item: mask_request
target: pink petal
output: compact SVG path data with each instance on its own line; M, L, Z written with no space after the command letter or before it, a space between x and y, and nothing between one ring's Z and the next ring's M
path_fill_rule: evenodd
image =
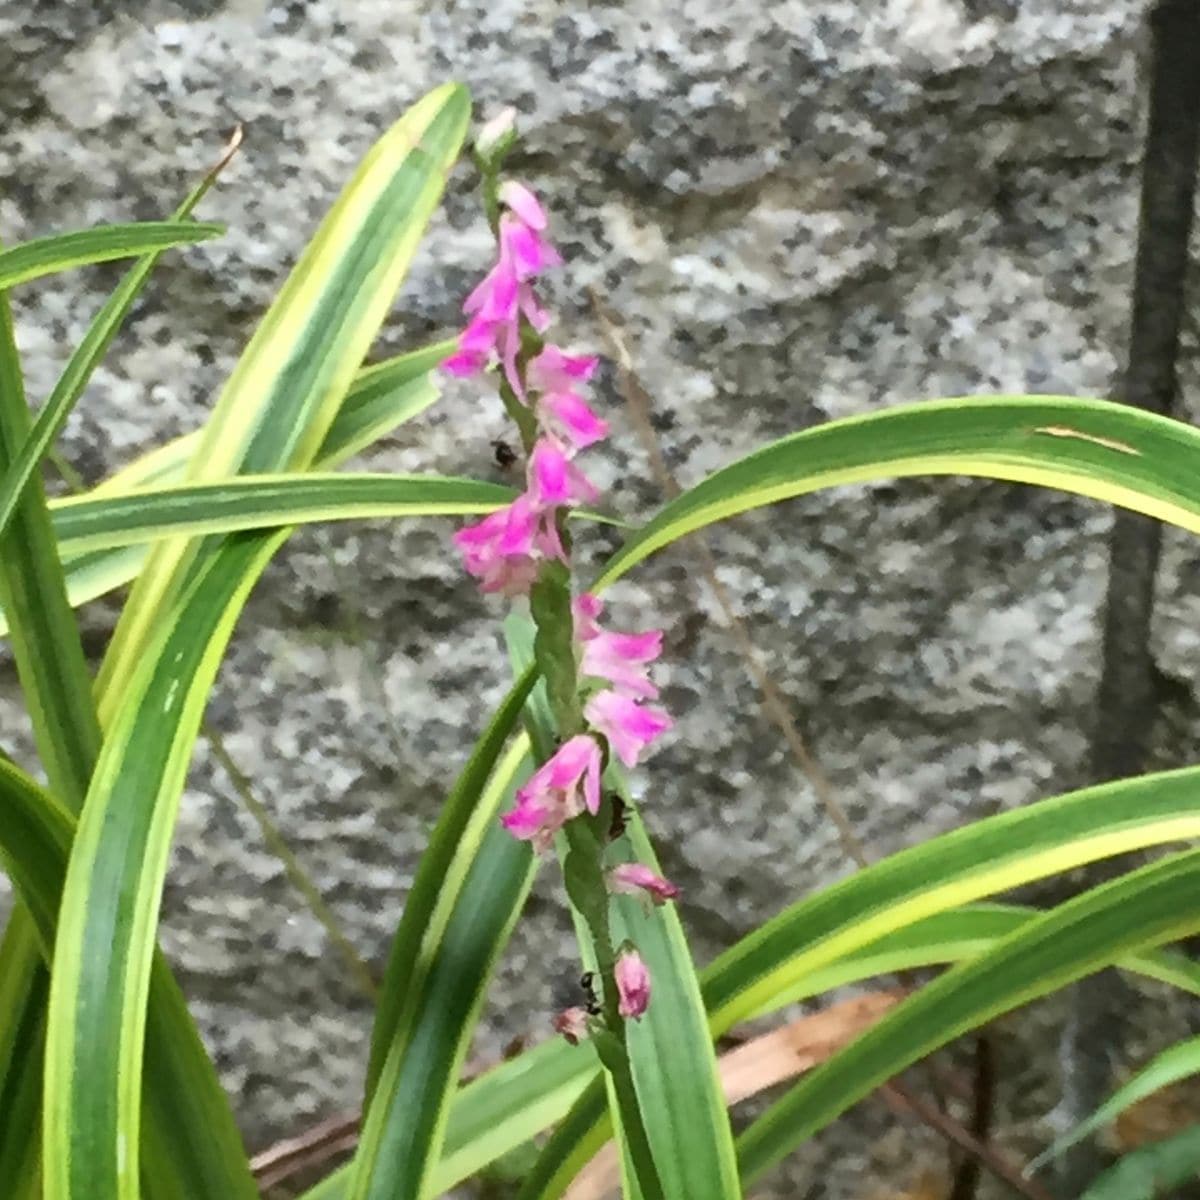
M588 1015L586 1010L580 1007L572 1007L564 1010L555 1016L553 1026L556 1032L561 1035L572 1045L577 1045L589 1036Z
M586 719L608 739L615 754L628 767L634 767L645 748L674 725L670 717L663 709L648 707L615 691L608 690L597 693L589 700L584 710Z
M534 446L528 465L530 491L535 503L545 508L568 506L582 502L593 502L598 496L598 490L550 439L543 437Z
M518 218L527 226L536 231L545 229L547 222L547 216L536 195L526 186L516 181L508 180L501 186L498 193L500 201L513 211Z
M572 603L576 640L587 641L599 635L601 631L596 623L603 609L603 602L592 593L580 593Z
M553 419L553 424L569 444L576 449L583 449L607 437L609 429L607 422L598 417L595 413L579 396L572 392L544 393L539 402L539 411L548 412Z
M440 363L442 369L452 375L465 378L480 373L486 365L486 356L477 352L460 350Z
M656 873L648 867L639 863L629 863L617 866L609 872L608 879L610 891L619 894L629 894L646 893L657 906L680 896L680 890L677 886Z
M546 346L530 363L530 380L538 390L547 392L569 390L573 384L588 382L600 361L597 356L568 355L560 347L551 344Z
M636 1019L641 1017L648 1007L651 990L650 975L645 963L636 950L625 950L619 956L613 970L619 997L618 1011L622 1017Z

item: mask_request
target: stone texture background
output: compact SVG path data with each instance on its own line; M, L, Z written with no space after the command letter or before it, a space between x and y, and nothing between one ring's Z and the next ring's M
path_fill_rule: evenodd
M569 267L558 289L563 323L579 347L603 344L583 289L595 286L621 315L669 462L685 482L798 427L914 398L998 390L1114 395L1124 349L1135 234L1146 0L826 0L437 4L405 0L300 3L18 0L0 9L0 233L9 241L104 221L165 215L240 119L248 142L202 212L230 226L224 240L169 257L70 423L65 454L91 480L199 421L300 246L372 140L418 93L449 77L469 83L483 112L516 104L527 141L523 171L548 198ZM1094 688L1107 514L1099 505L1014 486L938 478L844 489L738 519L711 536L722 578L872 855L1080 782ZM447 546L444 524L335 526L298 533L250 601L209 714L362 952L379 965L440 797L504 685L494 607L476 597ZM256 1148L356 1102L370 1011L204 746L180 818L162 934ZM618 618L668 627L667 698L680 723L644 778L646 805L702 961L797 895L848 869L828 819L757 702L736 646L686 546L646 564L616 596ZM943 1158L934 1137L871 1103L760 1191L760 1196L868 1196L868 1174L897 1183ZM488 1058L513 1034L540 1035L576 973L555 871L547 870L503 964L479 1053ZM464 169L379 346L382 354L448 331L490 247ZM1157 635L1163 670L1176 677L1157 751L1162 764L1196 758L1198 725L1188 683L1200 662L1200 559L1193 542L1171 537ZM504 431L497 406L457 386L438 407L363 458L373 468L496 475L488 440ZM103 267L21 290L15 299L32 398L40 401L116 274ZM1002 1025L1000 1119L1016 1142L1041 1135L1057 1089L1050 1006ZM628 515L652 512L659 494L610 372L598 390L616 432L594 467ZM0 718L6 742L28 752L12 661L0 650ZM105 601L86 611L88 646L98 653L117 609ZM1187 414L1199 383L1191 329L1182 376ZM1180 1031L1156 1019L1147 1046ZM584 553L598 559L612 544L596 533Z

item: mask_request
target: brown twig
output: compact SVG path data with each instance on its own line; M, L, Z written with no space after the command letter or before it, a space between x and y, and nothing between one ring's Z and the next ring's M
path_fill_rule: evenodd
M844 852L860 868L869 865L868 855L828 779L807 746L790 713L786 699L773 680L717 573L715 558L705 538L694 536L704 575L760 691L764 713L779 730L821 804L836 827ZM664 457L650 417L652 400L640 381L616 319L595 289L588 289L591 303L611 348L618 373L618 385L662 491L670 499L682 492ZM906 1106L946 1139L966 1150L973 1158L1031 1200L1053 1200L1040 1184L1030 1184L1015 1167L943 1110L917 1097L895 1080L880 1091ZM906 988L914 985L910 972L894 973ZM990 1088L987 1100L990 1109Z
M973 1109L970 1132L980 1144L987 1146L993 1116L995 1088L995 1067L992 1043L987 1033L981 1033L974 1041L975 1057ZM961 1161L955 1171L949 1200L974 1200L978 1187L980 1175L978 1159L966 1155Z
M849 858L860 867L868 865L867 854L848 817L819 764L809 750L790 713L786 699L770 675L743 621L736 612L726 589L718 577L715 558L704 537L694 535L696 550L702 561L705 578L721 610L760 693L764 712L779 730L826 812L836 826L843 849ZM669 499L678 496L681 490L664 457L650 418L652 402L637 376L629 351L615 322L598 294L589 288L590 299L613 353L619 376L619 386L660 488Z
M266 1190L301 1172L322 1166L341 1153L353 1150L357 1144L360 1125L360 1115L356 1113L331 1118L295 1136L278 1142L251 1159L251 1171L260 1189Z

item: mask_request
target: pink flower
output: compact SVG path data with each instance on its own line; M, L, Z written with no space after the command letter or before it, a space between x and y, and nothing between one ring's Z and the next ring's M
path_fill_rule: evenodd
M647 866L637 863L620 864L608 873L609 890L616 894L634 895L639 893L648 895L655 905L661 905L670 900L676 899L680 894L680 890L677 886L656 873Z
M535 506L542 508L570 507L580 503L594 502L598 497L598 491L577 466L550 439L543 437L536 442L531 453L528 466L529 493Z
M576 1006L565 1009L554 1017L553 1026L556 1032L560 1034L572 1045L577 1045L589 1036L588 1015L585 1009Z
M538 415L544 427L572 451L583 449L608 436L608 426L588 405L574 389L574 385L587 382L596 369L598 359L594 356L570 356L556 346L548 345L529 363L528 381L533 390L541 393L538 403Z
M580 667L582 675L607 680L619 693L642 699L658 697L658 689L649 679L647 667L661 655L663 633L655 630L638 633L605 632L598 624L604 603L591 594L582 593L573 602L575 639L584 644Z
M541 232L546 228L548 221L545 211L536 196L528 187L514 180L507 180L499 189L498 195L499 201L508 207L524 225L537 232Z
M501 187L501 198L510 209L500 219L498 261L466 299L462 310L473 318L460 338L458 350L441 364L449 373L466 377L482 371L493 359L502 365L506 379L518 395L523 395L523 386L515 363L520 350L520 316L541 333L549 325L549 315L538 303L529 282L551 267L560 265L563 259L543 235L547 223L545 213L533 192L512 180Z
M622 1017L638 1019L645 1013L650 1001L651 984L648 968L636 950L628 949L620 954L615 965L615 980L619 997L618 1011Z
M562 264L561 256L542 234L545 224L544 213L540 227L528 224L517 214L510 212L500 217L499 228L500 262L508 265L517 280L523 282L531 280L542 274L548 269ZM531 193L526 192L534 207L541 213L540 206Z
M606 438L609 431L608 423L598 416L581 397L572 392L544 393L537 402L538 415L543 427L573 451L583 449Z
M585 706L584 714L589 723L607 738L614 752L626 767L635 766L644 749L672 726L673 722L665 710L646 706L617 691L605 690L594 695Z
M574 617L574 635L577 641L588 641L600 635L601 631L597 622L603 610L603 602L595 595L588 593L581 593L572 601L572 609Z
M588 382L596 369L599 361L598 356L568 355L558 346L548 345L529 363L529 377L531 385L537 390L543 392L558 392L571 390L574 385Z
M539 852L549 848L555 835L567 821L587 811L594 815L599 809L600 800L601 750L595 739L584 733L568 739L516 794L516 806L501 818L502 824L517 839L531 841Z
M538 510L525 494L506 507L459 531L453 539L462 554L467 572L480 579L483 592L497 592L510 596L526 593L535 578L539 561L551 558L565 559L565 553L551 514Z

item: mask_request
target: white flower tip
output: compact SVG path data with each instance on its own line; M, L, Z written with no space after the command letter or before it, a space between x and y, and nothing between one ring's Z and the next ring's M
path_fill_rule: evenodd
M503 142L515 135L516 109L510 106L504 108L484 124L479 131L475 143L477 151L485 156L490 154Z

